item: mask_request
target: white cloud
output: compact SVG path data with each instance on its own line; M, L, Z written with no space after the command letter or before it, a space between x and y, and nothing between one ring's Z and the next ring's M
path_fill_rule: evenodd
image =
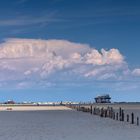
M136 76L140 76L140 69L138 67L136 70L135 68L132 72L132 75Z
M100 80L113 79L117 79L117 77L115 73L107 73L105 74L100 76L99 79Z
M63 57L60 56L55 56L53 59L49 60L46 62L45 63L42 68L43 72L42 70L41 76L43 77L48 75L54 72L55 71L63 69L67 63L67 61L61 58Z
M103 55L104 60L106 64L118 63L122 63L124 59L123 55L120 53L118 49L111 49L108 51L107 51L103 49L101 51Z
M50 40L46 40L28 39L7 39L4 43L0 45L0 58L15 58L32 57L51 57L54 55L59 55L64 57L68 57L69 56L73 53L84 53L90 50L90 49L89 45L77 43L75 43L65 40L54 40L56 39Z
M119 50L115 49L111 49L108 51L107 51L103 49L102 49L100 54L99 51L94 49L93 48L91 52L86 54L85 56L86 62L87 64L102 65L109 64L122 63L124 59L122 55L123 54L120 54Z
M96 64L94 65L98 64L96 65L102 65L103 63L103 59L102 61L103 57L102 59L102 54L98 52L98 50L93 49L93 50L85 55L85 62L88 64Z
M32 73L30 72L32 71L28 70L24 72L24 75L30 75Z
M49 84L48 77L52 76L52 80L54 73L57 79L61 71L61 75L68 75L66 77L70 79L73 78L75 79L76 77L91 78L101 80L106 80L111 78L116 79L120 77L119 75L123 75L124 71L129 71L127 64L124 59L124 56L120 53L118 49L114 49L106 50L102 49L99 51L91 47L87 44L76 43L65 40L58 40L54 39L50 40L26 39L13 39L7 39L4 43L0 44L0 72L1 70L0 78L5 79L5 81L10 80L15 80L22 81L21 83L29 83L25 81L30 80L30 82L40 81L45 79ZM68 76L69 73L72 76ZM19 84L20 87L23 84ZM34 85L33 83L29 85ZM57 72L57 77L56 75ZM6 77L11 77L9 78Z
M29 81L21 81L15 84L15 86L16 89L22 89L29 88L33 86L33 83Z

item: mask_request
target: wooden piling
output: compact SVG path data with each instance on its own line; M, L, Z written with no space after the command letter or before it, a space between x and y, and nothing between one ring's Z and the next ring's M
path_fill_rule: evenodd
M109 108L109 118L111 118L111 108Z
M134 113L131 113L131 124L134 124Z
M95 107L91 105L89 107L85 107L80 104L79 104L75 106L69 105L68 106L69 108L76 109L78 111L89 112L91 114L97 115L101 117L105 117L112 118L114 120L125 121L125 115L124 111L120 106L119 110L120 111L116 113L112 107L108 107L106 108L102 107L102 108L99 107ZM135 119L133 111L131 114L127 114L126 117L126 121L131 123L132 124L137 124L135 125L139 126L139 117L136 117L136 121Z
M90 107L90 112L92 115L92 104Z
M95 116L96 112L96 107L94 107L93 113Z
M127 122L129 122L129 115L127 113Z
M124 110L122 110L121 117L121 121L124 121Z
M116 117L115 115L115 112L113 112L113 117L114 121Z
M122 121L122 110L120 106L119 111L119 120Z
M137 117L137 127L139 124L139 117Z
M112 111L110 107L110 118L112 118Z
M119 115L117 111L116 116L116 120L118 120L118 115Z
M104 116L105 117L107 117L107 109L105 109Z
M111 118L114 119L114 111L112 107L111 108Z
M100 117L103 117L103 108L101 108L100 111Z

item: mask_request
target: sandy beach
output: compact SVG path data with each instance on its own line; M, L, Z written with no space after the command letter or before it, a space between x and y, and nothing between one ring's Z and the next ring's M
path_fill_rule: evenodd
M9 111L0 111L0 140L94 140L92 139L99 140L126 140L124 139L131 140L138 140L140 139L140 135L139 130L140 130L140 126L133 125L125 122L115 121L111 119L107 118L102 118L98 116L92 115L89 113L80 112L64 107L46 107L42 107L39 109L46 109L46 110L32 110L34 109L36 108L32 107L29 108L33 111L25 110L24 109L26 108L22 108L25 111L15 111L17 110ZM18 109L15 106L14 109Z
M43 106L29 105L0 105L0 111L37 111L41 110L39 111L43 110L41 111L46 110L71 110L71 109L64 106Z

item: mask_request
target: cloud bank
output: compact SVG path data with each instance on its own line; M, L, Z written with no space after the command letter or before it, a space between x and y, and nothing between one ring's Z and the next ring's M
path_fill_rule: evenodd
M49 40L27 39L19 39L13 38L15 39L7 39L2 43L0 45L0 79L1 85L7 84L11 82L18 87L23 87L41 85L51 85L50 83L57 81L76 81L77 79L88 80L88 79L93 80L121 80L126 77L130 74L127 63L124 59L124 57L118 49L113 48L109 50L102 49L98 50L94 48L87 44L76 43L65 40L54 40L56 39ZM136 76L136 75L140 76L140 69L134 69L131 73Z

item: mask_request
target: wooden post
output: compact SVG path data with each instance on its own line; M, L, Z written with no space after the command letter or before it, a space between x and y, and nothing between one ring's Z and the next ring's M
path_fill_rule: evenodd
M110 118L112 118L112 108L110 108Z
M97 113L97 108L95 108L95 115L99 115Z
M108 106L107 111L107 117L110 117L110 108Z
M100 115L101 111L99 107L98 110L98 115Z
M122 120L122 110L120 106L119 113L119 120L122 121L121 118Z
M92 104L90 108L90 112L92 115Z
M111 117L113 120L114 116L114 112L112 106L111 108Z
M109 118L111 118L111 108L109 108Z
M122 121L124 121L124 111L123 109L121 114L122 114L121 122Z
M103 117L106 117L106 109L104 109L103 112Z
M129 122L129 115L127 113L127 122Z
M103 117L103 108L101 108L100 111L100 117Z
M107 117L107 109L105 109L105 116L103 117Z
M115 112L113 112L113 118L115 121Z
M98 107L97 110L97 115L100 115L100 111Z
M96 108L94 106L94 111L93 113L95 116L96 112Z
M131 124L134 124L134 113L131 113Z
M139 117L137 117L137 127L139 124Z
M110 111L110 108L108 108L108 115L109 119L111 115Z
M113 118L113 111L111 106L110 111L110 118Z
M116 120L118 120L118 111L116 114Z
M97 115L97 108L95 106L95 115Z

